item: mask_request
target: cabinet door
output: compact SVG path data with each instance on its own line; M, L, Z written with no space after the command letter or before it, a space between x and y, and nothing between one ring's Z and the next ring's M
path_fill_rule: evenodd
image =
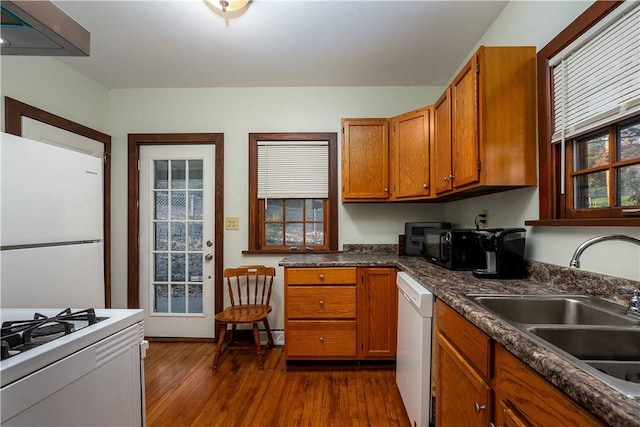
M485 381L458 352L442 334L436 333L436 419L438 427L481 426L487 426L491 418L492 399L491 388Z
M496 405L495 425L502 427L531 427L531 424L526 421L527 420L510 407L505 401L499 400Z
M478 116L478 81L476 69L477 56L474 56L463 68L451 85L452 111L453 182L454 188L460 188L477 182L479 178L479 139Z
M437 196L452 190L452 152L451 129L451 104L450 89L448 88L434 106L434 122L433 153L432 159L433 167L432 185Z
M395 283L396 275L396 270L392 268L366 268L360 270L358 309L359 336L358 341L359 358L393 359L396 355L397 335L397 292Z
M391 174L392 186L391 199L417 199L429 197L430 191L430 135L432 108L426 107L395 117L391 119L392 134L391 151Z
M342 119L342 201L375 200L385 200L389 198L389 158L388 119Z

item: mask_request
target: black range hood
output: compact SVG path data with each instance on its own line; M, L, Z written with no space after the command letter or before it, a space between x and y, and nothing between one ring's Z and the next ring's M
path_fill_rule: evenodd
M4 1L0 2L1 10L1 17L0 36L2 40L0 47L0 54L5 55L48 56L89 56L90 44L90 33L50 1Z

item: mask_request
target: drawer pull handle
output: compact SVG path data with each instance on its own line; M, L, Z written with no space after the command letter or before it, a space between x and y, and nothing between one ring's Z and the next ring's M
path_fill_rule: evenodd
M324 338L322 335L319 339L319 340L322 344L324 342Z
M325 278L324 274L320 274L319 277L319 278L322 282Z
M486 410L486 406L485 405L481 405L477 403L474 403L474 408L477 413L484 412Z
M323 307L324 306L324 302L325 301L321 300L319 302L320 307Z

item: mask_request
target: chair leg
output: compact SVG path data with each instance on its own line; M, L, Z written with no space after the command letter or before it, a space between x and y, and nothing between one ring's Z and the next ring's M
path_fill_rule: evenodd
M263 368L263 358L262 349L260 343L258 326L257 323L253 323L253 331L254 339L256 347L256 353L257 359L258 369L262 370Z
M235 344L236 326L237 326L236 324L232 324L231 332L230 334L229 345L231 345Z
M266 317L263 321L263 323L265 327L268 339L267 346L268 347L272 348L274 346L274 342L273 338L269 325L267 318Z
M212 367L213 370L216 370L221 355L224 350L224 341L226 333L227 326L225 323L221 329L220 328L220 333L216 349L216 352L214 356Z

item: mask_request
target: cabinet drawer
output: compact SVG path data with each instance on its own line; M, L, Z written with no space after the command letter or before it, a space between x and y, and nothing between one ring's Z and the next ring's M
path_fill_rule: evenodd
M347 284L356 284L356 268L286 268L286 285L313 285L317 284L322 285L328 284L332 285Z
M489 379L491 375L491 338L440 300L436 300L436 326L460 352L466 356L474 367L480 373Z
M355 318L356 314L356 290L355 286L296 286L287 288L287 296L286 300L287 308L287 319L323 319L340 318L344 319Z
M287 357L308 357L319 358L344 357L356 357L356 321L288 321L285 327L285 344Z

